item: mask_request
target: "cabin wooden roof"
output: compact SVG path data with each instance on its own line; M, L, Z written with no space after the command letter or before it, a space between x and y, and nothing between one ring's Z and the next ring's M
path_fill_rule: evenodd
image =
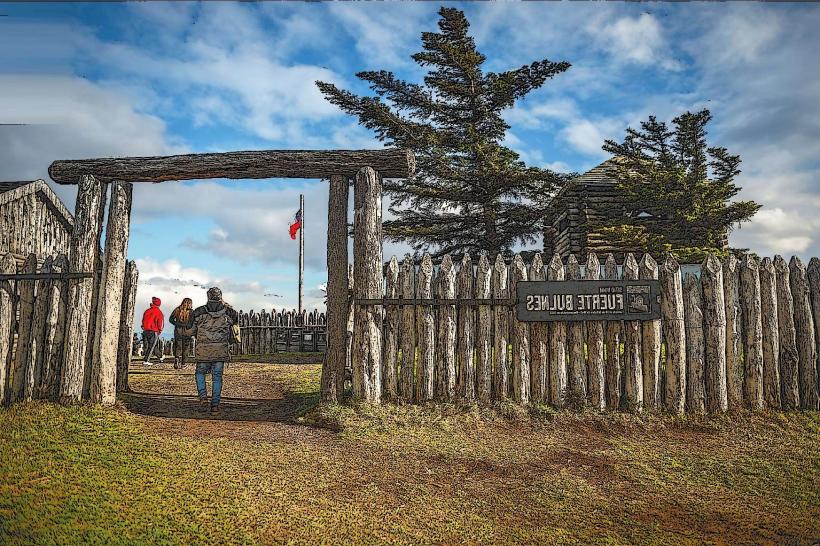
M29 195L36 194L41 198L48 208L66 224L69 229L73 228L74 221L72 213L68 210L60 199L43 179L39 179L32 181L0 181L0 207Z

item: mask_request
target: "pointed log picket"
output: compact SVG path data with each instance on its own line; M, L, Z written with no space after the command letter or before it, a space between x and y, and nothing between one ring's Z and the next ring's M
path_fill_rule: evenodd
M549 366L549 346L548 325L544 322L532 322L530 326L530 380L531 384L530 396L533 403L540 404L548 402L549 394L548 372ZM529 272L529 280L534 281L546 281L546 276L541 254L537 252L533 257Z
M621 368L621 345L623 321L607 321L605 327L606 366L605 377L605 383L606 405L608 410L616 410L620 408L622 375ZM605 260L604 271L604 278L610 280L618 279L617 266L614 255L610 253Z
M799 394L798 353L794 317L794 308L791 288L789 267L782 256L778 255L774 259L774 264L777 294L778 327L780 344L779 351L779 356L781 387L781 406L786 411L798 409L800 405Z
M687 345L683 290L680 267L676 259L670 254L666 258L660 273L660 277L662 288L662 297L661 302L666 348L665 381L665 407L669 412L680 415L685 411Z
M471 306L462 306L458 312L457 350L458 370L457 386L458 396L469 401L475 400L476 394L476 377L474 360L475 346L475 309ZM473 299L474 289L473 268L470 254L464 254L457 277L457 291L459 299Z
M529 324L516 320L513 316L511 329L512 345L512 384L513 398L517 403L526 404L530 402L530 351ZM513 260L510 275L511 280L510 287L510 295L515 296L517 283L528 280L527 269L520 254L516 254Z
M416 399L419 403L432 400L434 392L435 339L436 335L433 307L429 305L419 305L417 309L417 316L416 320L417 328L418 356L417 368ZM433 267L432 260L429 254L425 253L416 277L416 292L418 298L427 299L432 298L432 287Z
M566 324L562 322L552 322L549 327L550 353L549 385L550 389L550 402L553 406L560 407L564 405L567 388L567 364L566 360L567 342ZM558 281L566 279L563 264L559 255L554 254L548 267L547 276L548 280Z
M605 358L604 335L604 321L588 321L585 325L588 356L587 363L587 375L588 399L595 410L602 411L606 408L604 365ZM586 280L600 280L600 261L595 253L591 253L587 256L586 267Z
M436 365L437 370L436 379L436 398L442 401L451 401L455 398L456 368L456 340L457 320L456 309L454 305L443 305L438 308L438 343ZM437 280L439 298L451 300L455 298L455 287L456 271L451 257L448 253L442 259Z
M493 310L494 338L493 350L494 358L493 391L495 400L506 400L509 396L509 365L508 354L509 332L509 311L507 307L502 305L496 305ZM508 269L501 254L498 254L492 271L492 297L498 299L504 299L508 297Z
M491 400L492 392L492 311L490 305L479 305L477 315L476 348L476 379L477 397L480 402L487 403ZM489 299L492 295L492 270L486 253L482 253L479 259L475 284L476 299Z
M701 284L693 274L687 274L683 282L683 290L685 314L686 349L687 358L686 391L686 410L693 413L705 413L704 370L705 349L704 342Z
M584 322L574 321L567 326L567 337L569 349L568 384L569 398L580 403L585 403L587 396L587 370L585 350L585 333ZM580 265L575 255L571 253L567 260L566 273L567 280L581 280Z
M416 346L415 308L411 305L406 305L400 308L401 318L401 363L399 387L399 394L402 401L406 403L412 402L414 398L414 373ZM401 292L401 297L405 299L411 299L415 297L415 269L412 257L406 253L399 274L399 281Z
M642 348L642 372L644 407L657 410L661 405L660 380L660 365L662 340L661 335L661 320L643 321L641 325ZM649 253L645 253L639 264L639 278L647 280L658 280L659 274L657 262Z
M624 321L624 361L623 366L624 382L624 394L625 398L622 402L622 407L639 412L642 410L644 401L642 359L641 328L641 321ZM639 277L639 267L632 253L628 253L624 263L623 279L636 281Z
M759 270L759 277L761 292L762 341L763 375L762 379L765 404L770 408L777 409L781 408L780 377L779 352L778 297L777 290L776 271L772 260L766 256L761 262Z
M384 340L382 362L382 371L383 391L385 399L389 401L396 401L398 397L397 365L400 327L399 326L399 308L395 305L386 305L385 309L384 330ZM385 298L396 299L399 295L400 287L398 283L399 265L396 257L392 256L385 273Z
M727 348L727 388L731 394L728 384L738 381L742 381L743 389L743 398L747 407L756 410L763 409L763 342L759 264L756 258L747 254L744 258L740 274L740 299L742 312L743 338L742 348L745 362L742 367L739 362L731 363L729 359L740 356ZM740 404L737 393L733 393L735 399L733 403ZM732 331L727 324L727 336ZM727 337L727 347L731 342ZM727 302L727 311L731 308ZM738 388L734 385L732 389Z
M728 406L732 408L739 408L743 402L744 378L744 365L741 359L741 322L743 318L741 310L741 294L740 263L733 253L728 255L723 263L723 283L725 304L726 326L726 341L725 345L726 361L727 394ZM760 282L752 279L753 274L750 269L747 273L747 281L746 290L754 291L754 284ZM755 263L755 277L757 271Z
M810 295L810 290L806 269L799 257L793 256L789 264L790 274L790 283L793 297L795 330L798 353L798 368L800 399L800 408L806 410L818 410L818 397L816 377L816 362L817 358L815 332Z
M726 322L723 292L723 283L722 266L720 262L715 256L710 254L706 258L702 266L701 281L703 293L703 319L704 323L706 406L708 411L712 413L726 412L728 405L726 386Z

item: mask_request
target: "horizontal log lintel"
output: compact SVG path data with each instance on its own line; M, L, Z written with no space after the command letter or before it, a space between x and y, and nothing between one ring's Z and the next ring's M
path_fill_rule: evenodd
M352 300L354 304L363 305L411 306L417 305L428 306L448 306L446 305L463 306L491 305L498 306L513 306L517 303L517 299L505 298L482 298L478 299L474 298L455 299L435 298L381 298L371 299L357 298Z
M375 150L272 150L193 154L169 156L110 158L54 161L49 168L49 176L58 184L77 184L82 175L91 175L103 182L154 182L219 178L240 179L287 178L328 178L333 175L353 177L360 168L369 166L386 178L406 178L413 175L415 168L414 154L407 150L392 148Z

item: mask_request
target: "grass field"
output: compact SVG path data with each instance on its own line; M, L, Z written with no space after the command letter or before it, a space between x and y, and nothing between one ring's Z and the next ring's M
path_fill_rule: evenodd
M491 410L453 406L362 408L337 407L316 408L319 366L234 363L226 370L224 412L216 418L198 412L191 368L179 371L164 367L133 371L130 380L133 391L118 408L60 407L38 402L0 410L0 544L192 544L323 543L756 544L810 544L820 539L820 413L733 415L715 419L680 420L665 416L556 414L544 409L527 413L508 405Z

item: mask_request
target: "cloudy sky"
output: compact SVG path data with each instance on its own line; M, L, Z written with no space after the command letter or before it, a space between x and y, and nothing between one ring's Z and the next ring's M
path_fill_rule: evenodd
M371 133L321 98L313 81L331 81L361 94L368 91L353 75L360 70L387 69L416 82L424 75L409 57L420 49L420 32L436 30L438 4L288 3L206 3L0 4L0 180L48 179L47 166L55 159L287 148L378 148ZM709 140L742 156L741 196L765 205L754 220L732 234L731 243L764 254L820 255L820 57L820 6L752 3L654 4L548 3L463 4L479 48L488 58L486 69L499 72L544 58L569 61L573 67L516 105L506 116L512 128L506 140L528 163L564 171L585 171L607 158L600 148L605 138L621 139L626 128L653 114L666 121L688 109L710 108L714 117ZM295 307L298 247L286 233L302 192L306 202L306 291L308 307L322 306L318 286L325 281L326 184L320 181L266 180L136 184L129 255L140 264L139 307L155 294L174 305L186 294L201 302L205 294L193 284L221 284L228 300L243 309ZM73 188L51 185L73 210ZM385 252L403 252L403 248L388 244Z

